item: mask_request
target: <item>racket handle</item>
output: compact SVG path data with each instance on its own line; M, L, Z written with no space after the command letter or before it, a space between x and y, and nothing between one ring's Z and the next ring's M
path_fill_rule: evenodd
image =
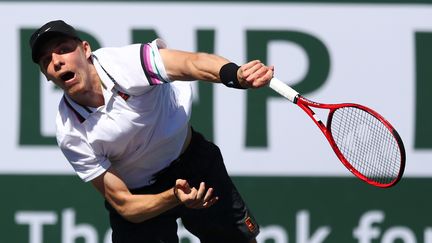
M278 79L274 77L270 80L269 87L292 102L295 103L296 103L296 98L299 94L299 93L283 82Z

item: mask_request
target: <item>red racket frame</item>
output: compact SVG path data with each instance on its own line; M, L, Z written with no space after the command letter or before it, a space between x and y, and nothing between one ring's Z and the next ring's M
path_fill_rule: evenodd
M307 99L300 95L297 95L294 100L293 103L297 104L300 108L304 110L320 129L330 144L333 150L336 154L345 167L357 177L367 183L377 187L385 188L393 186L398 182L399 182L404 172L406 156L405 151L401 137L389 122L377 112L367 107L358 104L350 103L332 104L328 104L318 103ZM331 121L335 110L344 107L355 107L359 109L363 110L369 113L383 123L395 138L399 147L401 154L401 163L399 172L396 178L389 183L380 183L369 179L353 167L350 163L344 156L337 146L335 141L331 133ZM329 110L329 114L327 118L327 126L323 123L321 119L317 117L314 111L310 107Z

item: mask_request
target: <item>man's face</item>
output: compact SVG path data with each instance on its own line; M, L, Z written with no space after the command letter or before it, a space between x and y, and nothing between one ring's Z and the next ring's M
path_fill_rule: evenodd
M89 62L89 58L91 54L91 51L88 43L84 41L82 42L78 40L66 37L55 37L46 42L41 49L41 55L39 59L39 65L42 72L46 77L47 79L52 81L61 88L68 94L72 96L84 92L86 87L89 82L88 78Z

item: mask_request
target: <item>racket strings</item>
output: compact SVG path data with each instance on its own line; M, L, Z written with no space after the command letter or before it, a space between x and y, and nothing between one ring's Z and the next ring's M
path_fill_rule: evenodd
M378 119L367 111L354 107L344 107L334 111L330 126L332 135L335 142L342 154L351 165L356 170L368 179L381 184L386 184L390 183L397 178L400 170L401 159L401 155L397 140L394 137L391 131Z

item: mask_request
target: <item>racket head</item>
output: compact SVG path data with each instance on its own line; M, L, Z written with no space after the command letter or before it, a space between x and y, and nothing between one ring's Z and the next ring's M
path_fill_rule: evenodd
M367 107L356 104L339 104L328 107L330 110L327 122L327 138L336 154L343 164L356 176L362 180L374 186L385 188L396 185L400 180L404 172L406 156L404 146L401 137L391 124L377 112Z

